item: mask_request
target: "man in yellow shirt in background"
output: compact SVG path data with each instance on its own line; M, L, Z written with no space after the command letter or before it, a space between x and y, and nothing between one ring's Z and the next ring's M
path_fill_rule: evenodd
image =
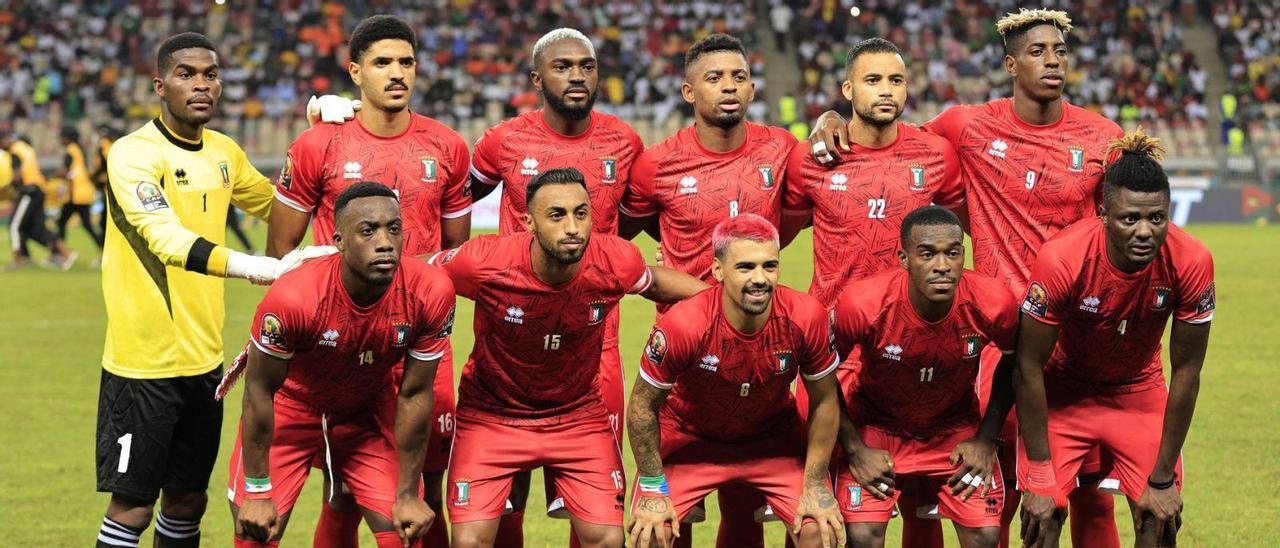
M84 153L79 141L79 132L73 127L63 127L61 134L61 140L64 150L62 176L68 187L68 200L62 206L56 226L59 239L66 241L66 225L73 215L78 215L83 228L101 251L103 247L103 235L96 231L92 222L90 209L95 200L95 189L90 178Z
M39 168L37 156L34 149L25 138L11 132L5 132L0 138L0 147L9 153L12 169L12 182L16 190L14 209L10 219L9 234L13 252L13 261L9 269L25 267L31 262L27 240L34 240L51 251L51 257L42 265L66 271L74 264L77 254L69 249L47 226L44 207L45 195L43 188L46 181Z

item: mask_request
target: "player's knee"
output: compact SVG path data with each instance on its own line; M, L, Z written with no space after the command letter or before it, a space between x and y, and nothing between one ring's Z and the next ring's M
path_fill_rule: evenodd
M206 509L208 501L207 494L203 491L184 491L178 492L164 491L161 500L161 509L165 515L176 519L197 520L202 517Z
M850 523L846 525L847 539L847 544L854 548L882 548L885 544L885 536L887 528L887 524L879 523Z
M621 527L602 526L600 525L582 526L576 523L574 529L582 548L621 548L624 543L624 534Z
M962 548L993 548L999 545L1000 539L1000 527L978 527L974 528L966 527L959 527L958 531Z
M498 525L496 521L491 524L487 522L467 522L454 524L451 537L451 548L486 548L494 546L498 530Z
M144 529L152 522L154 501L147 501L117 494L113 494L110 500L105 516L118 523L138 529Z

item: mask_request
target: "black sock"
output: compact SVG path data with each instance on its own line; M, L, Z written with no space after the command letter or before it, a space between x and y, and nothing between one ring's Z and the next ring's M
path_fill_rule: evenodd
M175 548L198 547L200 543L199 519L191 520L183 520L170 517L161 512L157 514L155 533L155 548Z
M104 516L97 539L96 548L117 548L122 547L137 548L141 535L147 527L135 528L124 525Z

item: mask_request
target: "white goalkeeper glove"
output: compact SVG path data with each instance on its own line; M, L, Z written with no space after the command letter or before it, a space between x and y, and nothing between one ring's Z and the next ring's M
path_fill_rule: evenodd
M362 103L359 99L349 99L336 95L325 95L318 98L313 95L308 102L306 109L306 114L309 125L314 125L318 120L327 123L341 124L354 118L356 112L360 110Z
M333 246L304 246L291 251L280 259L275 271L275 276L277 279L286 273L301 265L305 260L326 256L337 252L337 248Z
M262 256L255 256L232 250L229 255L226 270L226 277L246 279L256 285L269 285L276 279L280 261L272 257Z

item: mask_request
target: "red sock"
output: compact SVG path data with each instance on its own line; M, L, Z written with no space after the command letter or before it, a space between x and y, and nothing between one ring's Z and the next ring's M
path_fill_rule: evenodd
M258 541L241 539L238 537L233 536L234 541L233 542L234 548L277 548L279 544L279 541L260 542Z
M1006 488L1005 493L1004 508L1001 517L1000 542L999 548L1009 548L1009 543L1011 524L1018 513L1019 504L1021 498L1020 491L1013 489ZM1009 482L1009 478L1005 477L1007 487L1015 484ZM1021 545L1020 539L1018 544Z
M902 547L907 548L940 548L944 547L941 524L939 520L918 518L915 510L926 503L911 490L901 492L898 504L903 522L902 537Z
M1119 548L1120 544L1114 513L1114 497L1090 486L1074 489L1069 495L1070 527L1073 546L1079 548Z
M503 516L500 518L498 531L495 539L494 548L523 548L524 544L523 529L523 524L524 510L519 510Z
M754 514L756 510L765 504L764 497L758 492L745 486L731 485L720 489L718 498L721 518L716 543L717 548L737 548L764 547L763 526L755 521Z
M357 511L344 512L333 509L327 503L322 505L321 513L317 523L313 543L313 548L351 548L358 547L358 534L361 518L361 514Z
M383 532L374 532L377 548L403 548L404 544L402 540L396 532L392 531L387 531ZM422 548L422 539L420 537L409 545L413 548Z
M427 533L422 539L422 548L449 548L448 525L444 516L437 512L436 518Z

